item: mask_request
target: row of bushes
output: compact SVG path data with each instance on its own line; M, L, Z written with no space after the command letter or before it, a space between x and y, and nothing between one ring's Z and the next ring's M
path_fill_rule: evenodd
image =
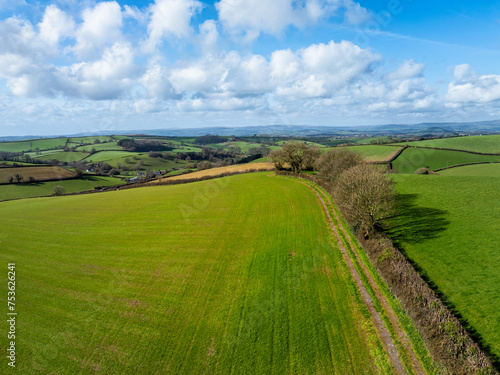
M482 348L475 342L456 316L448 309L433 289L428 285L406 257L401 253L385 235L379 232L370 232L370 236L366 236L366 232L359 231L357 238L373 264L392 291L401 301L407 313L410 317L427 345L434 359L443 366L447 368L450 373L457 374L497 374L491 360ZM275 171L277 175L293 176L306 179L319 185L332 194L332 183L313 175L283 171ZM344 212L342 205L338 205L345 218L349 219L350 215ZM353 227L357 225L352 220L348 223Z

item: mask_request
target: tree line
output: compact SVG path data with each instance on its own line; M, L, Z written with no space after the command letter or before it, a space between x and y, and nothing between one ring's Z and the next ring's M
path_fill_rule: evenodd
M308 148L303 142L289 142L280 150L272 151L270 157L278 170L288 167L295 173L305 170L312 170L316 171L319 182L331 195L372 262L393 292L402 302L405 309L425 341L434 359L441 365L446 367L446 373L461 374L497 374L493 364L494 356L475 342L456 316L450 311L404 255L400 252L383 232L384 220L396 214L396 193L393 181L389 177L379 166L364 163L362 156L344 148L333 149L322 153L317 149Z
M338 206L355 231L362 233L366 238L380 227L383 220L391 216L394 212L394 204L396 195L393 182L381 169L373 165L364 163L361 155L347 149L338 148L329 150L322 154L319 148L308 147L304 142L286 142L281 149L271 151L270 157L276 168L281 171L288 165L293 173L298 173L304 170L315 170L319 178L324 181L327 190L335 200Z

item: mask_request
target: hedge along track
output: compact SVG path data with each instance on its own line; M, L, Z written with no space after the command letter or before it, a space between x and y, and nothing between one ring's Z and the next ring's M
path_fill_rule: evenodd
M402 326L397 314L389 302L388 297L388 290L383 291L377 283L373 274L365 264L359 254L359 249L354 244L338 215L329 196L318 186L309 180L296 180L303 184L315 193L324 209L327 220L344 258L357 285L361 296L373 319L376 329L397 374L427 374L418 358L408 334ZM432 361L428 358L420 358L428 362ZM425 367L432 367L431 365Z

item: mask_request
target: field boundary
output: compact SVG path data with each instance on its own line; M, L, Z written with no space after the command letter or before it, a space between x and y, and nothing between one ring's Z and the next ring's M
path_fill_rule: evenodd
M496 162L475 162L460 164L450 166L442 168L437 169L432 172L436 172L449 169L454 168L465 166L475 165L488 164L500 164L500 161Z
M495 357L489 356L480 342L475 341L467 329L443 302L406 257L393 244L391 240L384 235L379 233L376 238L364 239L358 238L361 247L392 292L402 303L403 307L427 345L436 361L455 374L469 374L473 373L488 374L498 374L495 363ZM288 172L276 172L277 175L296 177L310 181L320 186L324 185L317 178L307 175L295 174Z
M489 156L500 156L500 154L498 153L484 153L466 150L459 149L441 148L435 147L419 146L415 146L409 145L406 147L411 148L417 148L426 149L437 150L452 151L468 153L473 154Z

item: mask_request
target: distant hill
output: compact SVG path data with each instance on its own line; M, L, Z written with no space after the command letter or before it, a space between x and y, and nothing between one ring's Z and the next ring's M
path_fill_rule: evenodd
M277 125L257 126L190 128L180 129L160 129L117 131L89 132L67 135L63 135L69 137L76 137L113 134L117 135L136 134L185 137L190 136L212 135L239 136L265 135L270 136L368 136L395 135L450 134L463 132L479 134L484 133L495 133L500 132L500 120L472 122L457 122L406 124L367 125L351 126L326 126L304 125ZM19 137L0 137L0 141L8 141L24 139L47 138L42 136L27 136Z

